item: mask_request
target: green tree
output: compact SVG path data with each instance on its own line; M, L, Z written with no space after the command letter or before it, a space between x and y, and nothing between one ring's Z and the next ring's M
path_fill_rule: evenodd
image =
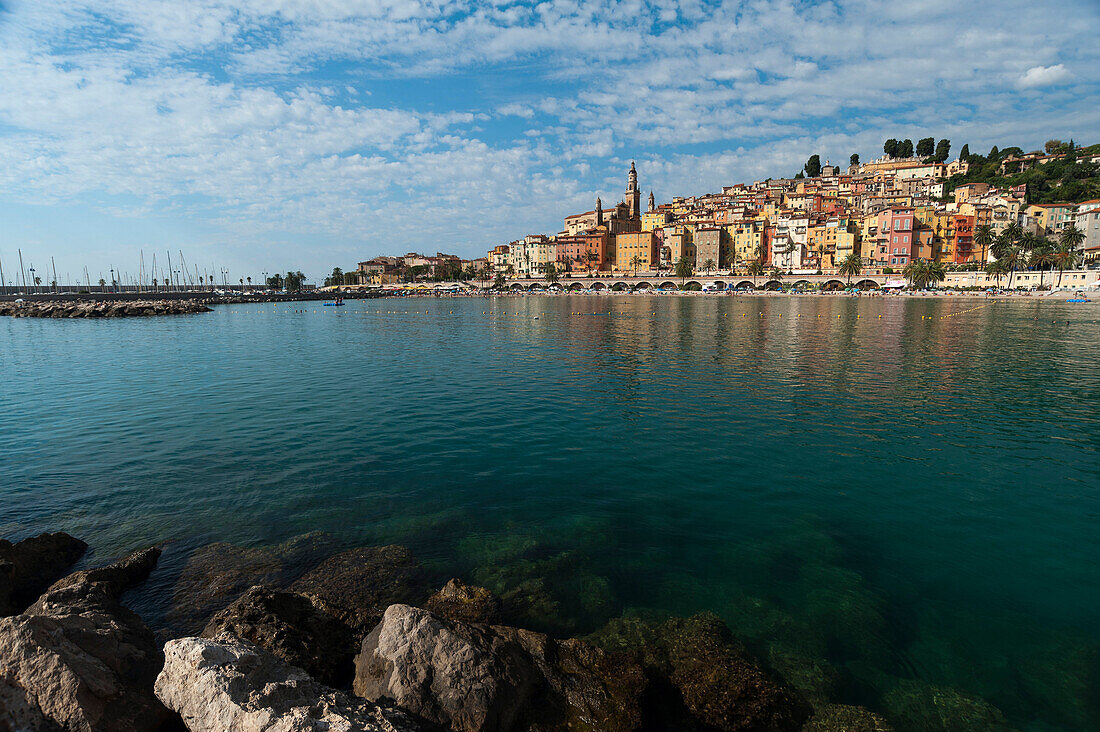
M897 157L902 158L909 158L913 157L914 151L913 141L907 138L898 144Z
M898 157L897 153L899 144L898 140L891 138L884 142L883 149L885 155L892 158L894 157Z
M505 278L503 272L497 272L494 278L493 285L493 289L499 290L503 290L505 285Z
M751 261L747 266L747 271L753 278L754 289L756 285L756 278L764 273L765 269L763 262L758 258Z
M545 278L548 283L553 284L559 282L559 274L556 266L554 262L548 262L545 267Z
M1013 244L1004 249L997 259L1003 263L1008 275L1008 286L1011 290L1014 272L1017 270L1024 260L1025 255L1024 251L1020 246Z
M98 283L101 289L101 292L106 291L104 290L106 283L106 282L104 278L99 278Z
M820 156L817 154L813 154L805 164L804 169L807 177L812 178L818 177L821 172L821 165Z
M951 145L951 141L948 139L940 139L935 147L934 160L938 163L945 163L949 157Z
M291 271L286 274L284 279L285 289L289 292L300 292L305 282L306 278L302 272L298 271Z
M639 255L635 255L630 259L630 264L632 268L634 276L637 277L637 272L638 266L642 263L642 259Z
M709 274L716 268L716 264L714 259L709 258L704 261L703 266L704 270Z
M995 242L995 235L992 228L989 224L983 224L976 227L973 240L975 244L980 245L982 252L981 261L985 262L987 258L986 256L988 248Z
M959 156L959 160L967 161L970 156L970 152L969 149L968 144L964 144L960 151Z
M987 157L987 160L992 161L999 161L1000 156L1000 152L995 144L991 149Z
M1044 283L1044 274L1047 269L1053 268L1056 264L1053 243L1045 238L1041 238L1031 250L1027 261L1030 267L1036 269L1040 272L1040 283L1039 287L1042 288Z
M847 255L841 262L838 271L842 276L846 276L848 285L851 284L852 277L857 275L861 272L862 266L862 258L857 253L853 252Z
M677 262L674 269L675 275L681 278L682 282L692 275L694 270L693 266L690 260L687 256L682 256Z
M860 161L859 153L853 153L850 157L850 166L858 166Z
M923 158L931 157L934 153L935 145L935 139L932 137L925 137L927 138L922 138L917 142L915 151L917 156Z
M993 277L999 288L999 280L1008 273L1008 268L1003 259L996 259L985 265L985 272L988 276Z
M1081 243L1085 240L1085 233L1076 228L1075 224L1071 224L1063 230L1059 236L1059 243L1067 245L1071 249L1075 250L1080 247Z
M945 280L946 272L943 264L924 259L918 259L912 261L905 266L902 272L903 276L908 279L913 287L919 289L924 289L937 282Z
M1060 240L1052 252L1053 256L1054 265L1059 271L1058 287L1061 285L1062 275L1066 269L1074 269L1079 265L1080 259L1080 254L1077 248L1077 243L1072 244L1064 240Z
M343 284L343 270L339 267L334 267L330 276L325 278L324 285L327 286L339 285Z

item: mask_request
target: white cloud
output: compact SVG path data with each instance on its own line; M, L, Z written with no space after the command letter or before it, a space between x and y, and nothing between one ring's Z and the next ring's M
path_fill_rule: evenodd
M346 251L362 244L369 254L439 242L469 255L532 230L553 230L574 207L590 205L593 193L615 180L605 199L621 190L617 165L637 154L643 186L660 194L699 193L733 181L791 174L813 151L835 161L878 152L884 137L948 136L957 144L1037 144L1049 137L1100 139L1098 17L1085 11L1090 0L1059 0L1054 8L1013 0L972 10L944 0L923 4L919 12L872 0L811 4L789 0L587 3L547 0L533 7L464 0L125 0L14 0L0 28L0 200L32 204L96 201L101 196L133 198L134 204L110 203L111 210L162 213L206 222L223 233L221 241L244 245L284 237L289 251L322 236ZM1048 59L1051 46L1063 49L1063 63L1026 69L1019 59ZM1038 110L1023 89L1062 84ZM1054 13L1077 18L1076 23L1048 27ZM1042 37L1015 30L1043 25Z
M1034 88L1050 86L1061 83L1069 79L1071 75L1062 63L1057 65L1031 67L1019 78L1018 85L1023 88Z

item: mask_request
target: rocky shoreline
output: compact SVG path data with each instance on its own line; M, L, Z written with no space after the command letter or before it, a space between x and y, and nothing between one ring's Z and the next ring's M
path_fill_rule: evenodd
M619 617L586 637L561 639L510 624L508 605L488 590L453 579L433 593L428 575L407 550L399 546L340 548L322 534L305 535L275 547L251 549L220 542L194 551L176 581L165 627L156 633L118 599L124 591L145 582L161 554L156 546L135 552L115 563L62 576L86 552L87 544L66 534L46 534L16 543L0 541L0 687L0 730L364 730L376 732L528 730L533 732L667 730L889 730L895 728L879 714L812 694L751 654L718 616L703 614L677 618Z
M133 317L192 314L213 311L206 304L193 300L128 300L124 301L46 301L24 302L0 302L0 316L44 318L100 318Z

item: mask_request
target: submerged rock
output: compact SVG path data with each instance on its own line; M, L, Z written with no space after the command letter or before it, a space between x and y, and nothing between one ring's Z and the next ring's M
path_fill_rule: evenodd
M357 631L365 635L379 622L386 607L395 603L422 603L428 596L430 589L422 567L404 546L391 545L380 547L362 547L342 552L329 557L291 584L290 590L311 595L319 599L327 610Z
M816 707L813 715L810 719L802 728L803 732L893 732L893 728L887 720L863 707L834 704L823 704Z
M753 729L796 730L810 715L809 705L795 693L767 674L740 643L735 640L723 622L712 614L701 614L686 618L673 618L660 623L639 618L620 618L591 637L603 649L632 653L640 661L653 683L654 692L650 697L648 714L664 727L680 729L741 730Z
M300 668L323 683L337 687L350 686L354 671L354 658L358 650L357 637L347 625L325 611L315 599L306 595L255 586L211 619L201 635L209 639L230 635L255 644L288 663Z
M53 533L44 533L39 536L25 539L14 544L6 540L0 540L0 617L19 613L29 605L83 555L87 548L86 543L63 532Z
M272 654L251 644L226 636L215 639L183 638L170 641L165 645L165 664L155 683L156 696L169 708L178 712L191 732L320 732L415 732L423 728L405 715L347 695L318 683L301 670L287 664Z
M428 599L426 606L428 610L447 619L472 623L499 623L501 618L501 601L485 588L465 584L459 579L453 578L443 588Z
M323 533L316 532L292 538L280 545L253 548L224 543L215 543L200 548L191 555L175 586L172 604L166 619L174 635L198 635L214 614L226 607L253 586L260 585L284 588L332 552L335 547L333 540Z
M970 697L952 688L934 686L918 680L903 679L882 698L888 716L897 723L900 732L969 730L976 731L1007 731L1013 729L999 709L979 698Z
M636 730L640 725L640 698L646 684L640 667L624 658L611 659L603 651L577 640L558 642L540 633L514 628L449 621L424 610L404 605L393 605L386 610L382 622L364 639L356 664L355 693L367 699L388 701L430 721L460 732L521 729L536 730Z
M173 718L153 694L153 683L162 665L162 656L153 634L137 615L117 602L122 591L146 578L156 563L160 550L147 548L107 567L78 572L54 584L24 614L0 620L0 729L30 730L157 730Z

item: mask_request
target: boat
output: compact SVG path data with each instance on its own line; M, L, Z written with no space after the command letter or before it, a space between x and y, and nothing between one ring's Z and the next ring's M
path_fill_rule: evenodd
M1065 301L1068 303L1087 303L1092 301L1087 298L1073 298Z
M325 306L333 306L337 307L342 306L346 303L341 299L338 299L332 302L326 302L322 304Z

